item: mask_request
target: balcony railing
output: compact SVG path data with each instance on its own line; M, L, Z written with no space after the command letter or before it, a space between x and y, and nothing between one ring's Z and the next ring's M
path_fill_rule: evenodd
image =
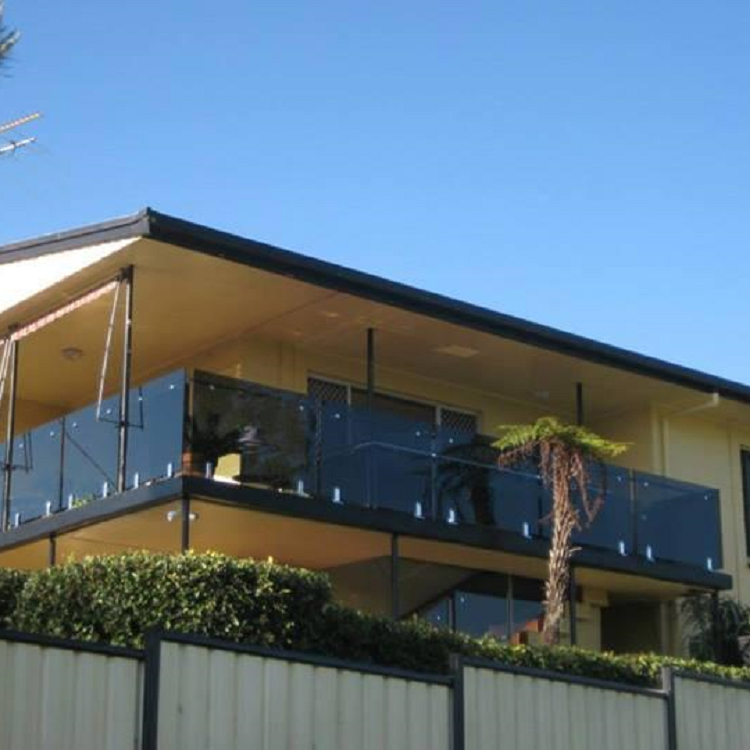
M190 381L182 370L132 390L127 468L128 490L184 471L210 476L220 480L300 494L342 504L387 509L449 524L485 524L530 537L548 537L550 496L534 467L499 468L490 438L407 420L386 412L312 401L301 395L198 372ZM593 525L577 534L576 543L622 554L716 569L722 565L718 490L614 466L592 470L592 493L606 486L603 507ZM116 399L105 402L98 420L95 407L89 407L16 437L11 487L11 520L17 524L106 497L113 491L117 458Z

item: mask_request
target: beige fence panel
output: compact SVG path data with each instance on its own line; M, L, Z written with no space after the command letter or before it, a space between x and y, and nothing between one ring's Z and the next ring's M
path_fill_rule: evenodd
M736 687L729 682L676 674L673 681L675 708L675 721L677 733L677 749L682 750L748 750L750 746L750 687Z
M177 641L161 641L159 664L157 748L161 750L350 750L450 750L451 699L448 681L408 679L371 670L365 671L302 657L289 659L247 649L240 651L225 644L194 645L187 639Z
M142 691L142 664L137 658L117 655L114 649L110 652L88 651L84 645L75 649L9 638L0 638L0 750L139 750L141 741Z
M463 672L463 694L466 750L668 750L668 714L666 697L658 691L643 691L591 681L579 681L515 671L486 668L466 663Z

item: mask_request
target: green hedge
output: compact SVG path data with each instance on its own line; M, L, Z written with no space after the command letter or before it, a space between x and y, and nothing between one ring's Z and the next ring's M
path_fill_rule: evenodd
M491 638L478 639L437 629L419 620L398 622L335 605L327 576L271 563L241 560L217 554L157 555L140 553L111 557L95 557L27 575L0 570L0 625L27 632L138 647L143 646L144 634L153 629L200 634L218 639L298 650L426 672L447 673L450 653L480 657L504 663L645 686L658 686L661 667L668 665L694 672L750 681L750 669L728 668L709 663L649 655L617 655L564 647L551 648L507 645Z
M29 574L23 571L0 568L0 629L6 628L10 625L10 620L16 610L18 598L25 584Z

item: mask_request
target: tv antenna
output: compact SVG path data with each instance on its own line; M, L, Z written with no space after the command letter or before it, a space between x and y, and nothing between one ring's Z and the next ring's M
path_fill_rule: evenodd
M0 157L9 154L14 153L19 149L32 144L38 141L36 137L11 138L5 137L6 143L0 145ZM39 111L5 123L0 123L0 135L6 133L39 119L43 115Z

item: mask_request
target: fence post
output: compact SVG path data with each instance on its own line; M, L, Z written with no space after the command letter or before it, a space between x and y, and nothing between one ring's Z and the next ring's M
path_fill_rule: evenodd
M143 707L142 750L157 750L158 744L158 726L159 704L160 674L161 638L160 634L153 632L146 634L145 645L144 674Z
M464 666L462 657L457 654L451 654L449 658L450 672L453 680L452 691L452 733L453 739L452 750L464 750L465 746L465 713L464 690Z
M676 705L675 698L675 676L672 667L663 667L661 671L661 676L662 690L666 693L667 707L667 750L678 750L677 727Z

